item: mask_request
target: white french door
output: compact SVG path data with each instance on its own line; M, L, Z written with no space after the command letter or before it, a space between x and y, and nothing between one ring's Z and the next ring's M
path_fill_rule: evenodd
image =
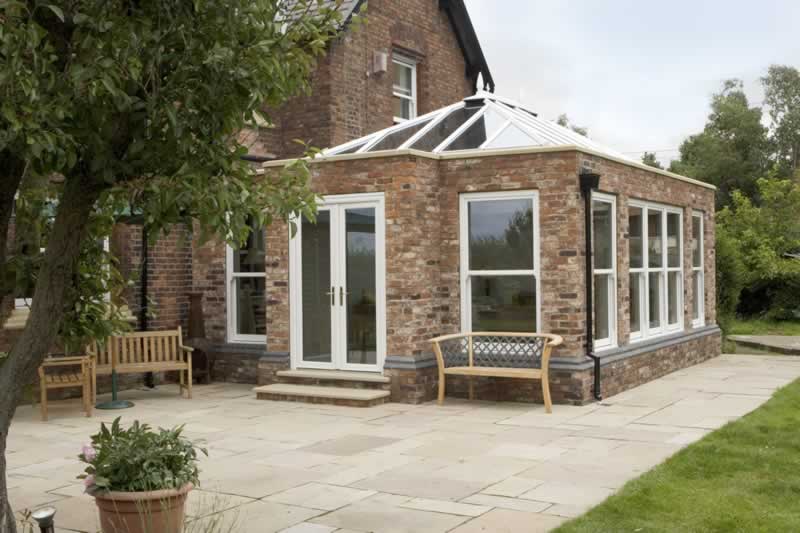
M290 242L291 351L293 368L308 368L377 371L382 369L385 356L385 230L383 193L327 196L318 207L318 213L315 222L304 219L296 221L297 231Z

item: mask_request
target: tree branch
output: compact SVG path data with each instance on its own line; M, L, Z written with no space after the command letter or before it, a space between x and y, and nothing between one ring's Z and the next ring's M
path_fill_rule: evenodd
M8 246L8 234L10 221L14 205L15 196L26 170L26 166L24 160L17 158L10 150L2 150L0 154L0 169L6 170L0 177L0 300L11 292L11 287L5 283L5 271Z

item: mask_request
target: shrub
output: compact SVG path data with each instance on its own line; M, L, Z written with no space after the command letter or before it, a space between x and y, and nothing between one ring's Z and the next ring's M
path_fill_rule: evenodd
M88 465L80 478L84 480L88 492L109 491L137 492L180 488L187 483L199 484L199 473L196 462L198 450L207 455L206 449L199 448L182 436L183 426L170 429L153 430L147 425L136 421L127 429L122 429L118 417L109 428L103 423L99 432L91 437L91 445L84 446L79 459Z
M716 240L716 270L717 316L718 322L723 331L727 331L729 323L735 316L741 293L745 285L746 273L739 244L726 230L724 226L718 225Z

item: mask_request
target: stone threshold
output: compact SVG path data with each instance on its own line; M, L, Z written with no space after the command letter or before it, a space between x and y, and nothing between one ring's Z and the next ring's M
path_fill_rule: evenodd
M391 379L375 372L364 372L331 370L309 369L295 369L293 370L282 370L275 373L279 377L302 379L326 380L341 381L360 382L375 383L390 383Z

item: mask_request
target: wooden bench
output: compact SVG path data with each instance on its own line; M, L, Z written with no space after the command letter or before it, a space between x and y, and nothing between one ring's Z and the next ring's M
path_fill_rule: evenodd
M549 361L552 347L562 344L563 340L559 335L545 334L501 332L471 332L441 336L431 340L437 360L439 376L438 404L442 404L444 399L446 375L481 376L541 380L543 397L547 413L553 412L548 379ZM470 378L469 387L469 398L474 399L473 384Z
M48 357L38 369L40 384L41 410L41 417L44 422L48 420L48 398L47 391L55 389L77 387L82 388L82 397L83 405L87 418L92 415L93 366L92 358L88 356ZM55 374L47 370L56 370Z
M96 343L91 344L87 350L94 359L94 370L93 387L95 402L97 393L96 374L107 375L114 371L118 374L175 371L179 372L180 395L186 389L188 399L192 398L192 348L182 344L182 332L180 327L175 330L135 332L109 337L103 346Z

